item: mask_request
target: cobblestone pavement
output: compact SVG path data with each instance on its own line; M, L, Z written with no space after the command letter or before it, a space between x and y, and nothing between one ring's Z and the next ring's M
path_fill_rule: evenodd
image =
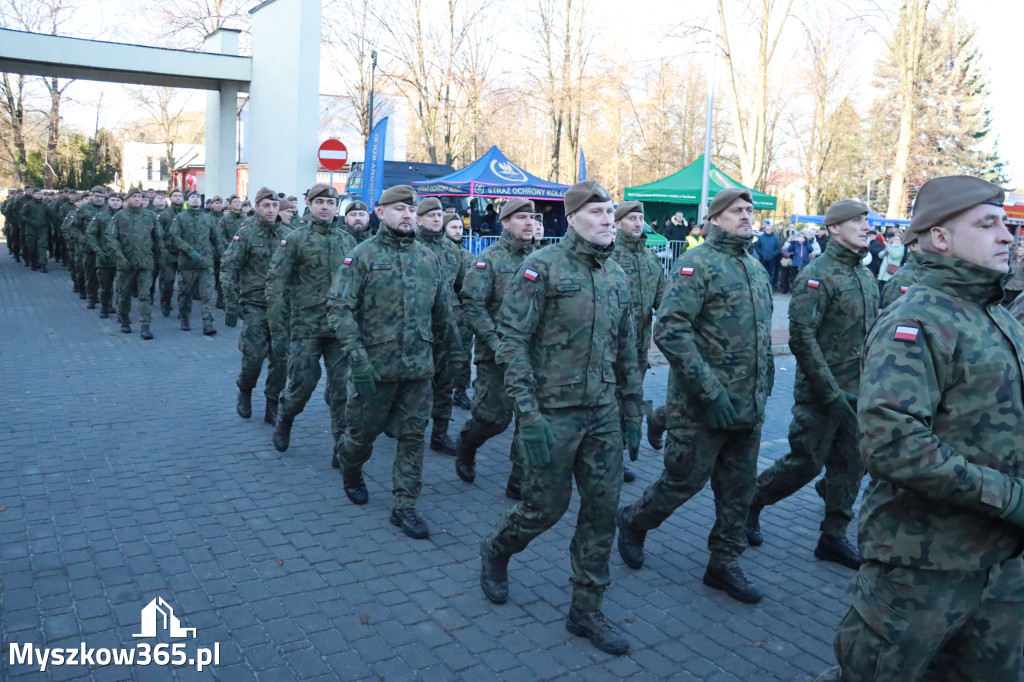
M832 663L831 638L846 607L845 587L853 572L812 557L823 506L809 487L762 515L766 543L743 556L743 568L767 593L761 605L745 606L701 584L714 508L709 488L648 537L646 567L632 572L614 552L605 613L625 629L634 647L628 656L612 658L565 631L563 622L570 603L568 547L577 508L510 563L511 600L503 607L489 604L478 587L478 543L509 503L503 496L511 431L481 449L475 486L455 477L452 459L427 450L420 510L432 529L429 541L411 541L388 523L393 442L382 436L366 469L371 502L362 508L347 503L338 472L330 468L329 416L320 388L295 423L291 448L282 455L270 446L272 428L262 422L263 395L254 391L254 418L240 420L234 411L238 331L220 327L216 338L183 332L154 310L154 342L140 340L136 314L132 336L120 334L115 319L102 320L72 293L66 269L52 263L49 274L31 273L0 250L0 535L2 679L445 680L623 679L806 680ZM10 645L97 649L139 646L141 609L160 596L196 639L158 641L219 649L219 664L198 672L192 666L48 666L11 664ZM794 362L781 356L759 463L762 469L785 452ZM661 472L661 458L643 442L637 482L623 486L623 502L633 501ZM664 400L667 367L651 370L645 388L656 404ZM468 414L456 408L453 436Z

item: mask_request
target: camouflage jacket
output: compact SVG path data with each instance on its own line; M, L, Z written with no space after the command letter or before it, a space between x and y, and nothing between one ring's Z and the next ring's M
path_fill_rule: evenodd
M794 382L794 402L812 406L820 410L843 392L857 393L860 380L860 365L864 343L878 312L878 287L872 273L860 263L866 252L854 252L831 239L822 255L801 270L794 281L789 308L790 347L797 361L797 370Z
M150 211L139 208L125 207L113 216L107 229L107 241L120 270L126 261L129 269L153 270L159 261L163 236L158 220Z
M65 197L60 197L52 202L48 208L48 217L51 230L59 230L65 218L69 212L75 208L73 204Z
M911 251L907 261L885 284L881 293L880 307L884 309L897 299L908 291L911 286L917 283L919 272L917 265L917 256L915 252Z
M43 201L35 198L29 198L23 202L19 211L19 221L25 231L37 232L47 230L49 222L47 206Z
M230 310L242 305L267 306L266 293L266 280L271 259L275 251L287 232L287 227L279 222L267 223L255 213L232 239L231 245L226 249L221 271L221 279L226 308Z
M1008 500L1008 477L1024 477L1024 335L1024 328L1001 306L1003 273L931 253L918 256L919 283L883 312L873 328L867 342L858 410L861 455L871 479L860 510L857 529L863 558L901 566L946 571L982 570L1019 553L1024 543L1024 530L998 518Z
M431 378L434 374L434 337L445 347L458 338L452 307L451 285L441 273L439 262L431 251L416 241L414 235L401 235L383 225L374 238L357 245L344 259L334 279L328 298L328 321L344 349L354 360L365 355L383 381L405 381Z
M159 222L164 236L165 241L163 245L163 256L166 261L170 263L177 263L178 259L179 251L176 245L171 241L170 230L171 225L176 217L184 211L184 206L176 206L172 204L168 204L158 215Z
M772 293L767 273L758 260L748 253L749 240L740 239L712 225L703 248L689 249L675 261L669 273L667 286L654 328L654 340L670 364L666 410L667 427L707 427L703 419L708 403L727 390L734 396L737 419L732 429L748 430L763 422L765 402L774 384L774 362L771 350Z
M106 202L98 207L90 201L86 201L82 206L70 212L61 227L61 232L66 242L77 248L86 248L85 237L86 230L93 216L98 212L107 208Z
M234 235L238 234L246 217L241 211L229 211L220 218L218 225L219 231L225 248L231 244Z
M96 256L96 267L116 267L117 263L115 253L109 241L108 230L112 219L116 212L108 206L101 210L96 212L90 222L83 237L83 242Z
M1024 293L1018 295L1016 299L1009 305L1009 312L1020 322L1024 325Z
M200 211L187 210L178 214L171 223L170 233L166 241L173 244L178 253L178 266L180 270L212 269L224 250L224 245L220 232L211 215ZM189 254L194 250L201 255L201 262L195 262Z
M327 319L327 298L334 275L342 265L342 261L355 246L354 240L346 233L336 228L335 224L314 220L309 226L292 231L280 243L273 256L267 273L266 290L269 323L272 336L296 339L315 338L330 338L334 336Z
M443 229L433 232L417 226L416 239L433 253L440 264L442 273L449 282L455 295L452 296L456 321L461 324L463 315L462 306L459 299L463 285L465 272L463 266L461 248L448 239Z
M495 320L504 298L506 288L526 256L535 249L531 243L517 240L507 231L503 231L498 240L478 255L465 275L461 293L464 317L467 326L478 339L474 362L494 362L494 350L498 344Z
M631 302L637 339L637 350L642 369L646 368L652 333L653 312L660 307L665 288L665 274L658 257L646 247L647 236L642 234L637 238L633 238L620 231L616 237L615 248L611 258L617 262L626 274L629 281L631 296Z
M352 230L346 225L344 228L347 233L355 240L357 244L367 240L373 236L369 226L364 230Z
M620 266L609 258L614 246L600 248L587 242L570 228L559 243L526 256L509 285L496 319L500 341L495 360L503 367L506 391L513 401L522 426L540 419L540 409L602 406L616 401L616 385L621 392L624 417L638 418L641 413L642 381L637 355L628 279Z

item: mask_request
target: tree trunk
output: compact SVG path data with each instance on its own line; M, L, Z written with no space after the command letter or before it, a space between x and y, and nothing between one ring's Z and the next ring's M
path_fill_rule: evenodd
M886 212L886 217L901 219L907 216L907 181L911 147L915 130L914 110L915 100L921 68L921 54L924 37L925 17L929 0L905 0L900 13L899 24L893 38L897 43L897 49L901 96L899 133L894 150L888 205Z
M54 189L54 166L56 162L56 153L59 135L60 109L61 91L58 86L58 78L52 77L46 81L50 96L50 107L47 120L47 139L45 155L44 174L44 189Z

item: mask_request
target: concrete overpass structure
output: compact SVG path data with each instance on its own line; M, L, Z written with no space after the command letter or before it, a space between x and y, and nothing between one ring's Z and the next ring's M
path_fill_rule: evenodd
M206 194L232 195L236 181L236 107L238 92L250 93L249 165L251 182L289 193L300 192L315 182L317 166L319 67L321 7L319 0L268 0L251 9L252 57L238 55L238 30L219 28L206 38L203 52L80 39L0 29L0 72L63 78L208 90L206 114Z

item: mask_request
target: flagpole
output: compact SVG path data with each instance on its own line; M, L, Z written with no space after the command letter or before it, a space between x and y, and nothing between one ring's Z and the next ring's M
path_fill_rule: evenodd
M713 21L714 25L713 36L709 50L709 67L710 73L707 96L703 162L701 196L701 200L698 210L698 224L703 224L706 217L706 213L709 201L709 181L714 95L715 70L718 24L718 14L715 10Z

